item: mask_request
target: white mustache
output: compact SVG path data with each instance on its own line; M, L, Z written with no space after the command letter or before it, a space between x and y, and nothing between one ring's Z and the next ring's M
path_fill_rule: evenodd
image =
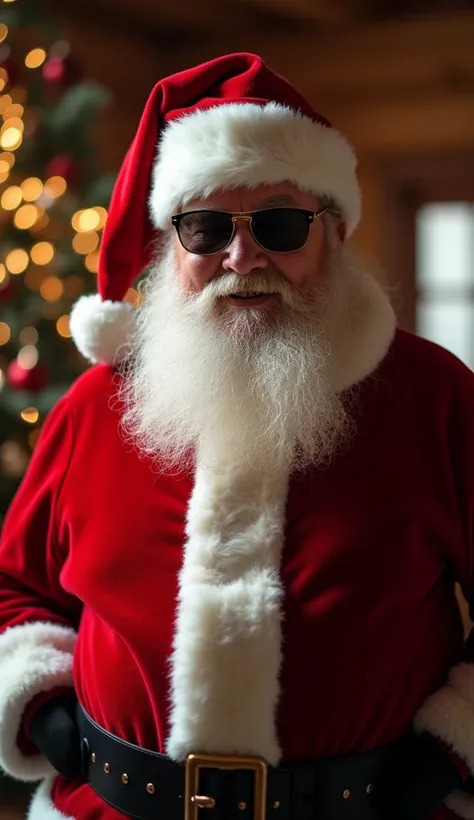
M291 304L294 299L293 288L285 278L273 271L256 272L245 275L230 273L221 274L206 285L199 298L208 303L216 299L247 291L261 293L279 293L282 297L283 301Z

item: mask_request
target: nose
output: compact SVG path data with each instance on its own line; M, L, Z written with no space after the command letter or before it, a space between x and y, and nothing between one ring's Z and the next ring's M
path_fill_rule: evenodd
M222 266L225 271L243 275L247 275L253 270L266 268L269 263L264 251L255 241L250 231L250 227L248 222L243 220L236 221L234 234L231 242L224 252L224 257Z

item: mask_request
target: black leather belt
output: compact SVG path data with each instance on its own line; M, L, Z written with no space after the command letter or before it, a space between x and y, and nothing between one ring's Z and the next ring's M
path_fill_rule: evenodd
M207 820L385 820L399 778L402 764L410 750L412 739L409 734L389 745L356 756L322 759L312 762L282 764L277 767L269 767L259 758L238 758L222 756L191 756L187 763L179 764L159 753L138 747L109 733L99 726L78 705L77 718L82 740L84 777L97 794L125 815L140 820L195 820L198 816Z

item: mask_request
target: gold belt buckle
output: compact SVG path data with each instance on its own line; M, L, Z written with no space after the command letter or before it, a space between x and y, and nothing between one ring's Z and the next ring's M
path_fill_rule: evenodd
M254 809L253 820L265 820L266 813L267 783L268 765L262 757L204 754L189 754L186 759L185 794L185 820L198 820L198 809L203 808L215 808L216 802L214 798L200 794L200 771L204 768L214 768L222 770L246 770L254 772Z

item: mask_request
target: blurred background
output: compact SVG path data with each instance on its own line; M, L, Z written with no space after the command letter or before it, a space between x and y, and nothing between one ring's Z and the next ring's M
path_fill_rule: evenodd
M68 314L79 294L94 291L98 254L112 183L152 87L161 77L230 51L255 51L299 87L315 107L348 137L359 157L359 174L363 197L363 219L351 241L390 288L401 325L447 347L474 369L474 4L469 0L195 0L174 3L163 0L0 0L0 393L0 523L25 470L46 414L68 385L86 366L69 339ZM24 817L28 791L5 778L0 781L0 820ZM133 304L137 292L131 288L127 297Z

